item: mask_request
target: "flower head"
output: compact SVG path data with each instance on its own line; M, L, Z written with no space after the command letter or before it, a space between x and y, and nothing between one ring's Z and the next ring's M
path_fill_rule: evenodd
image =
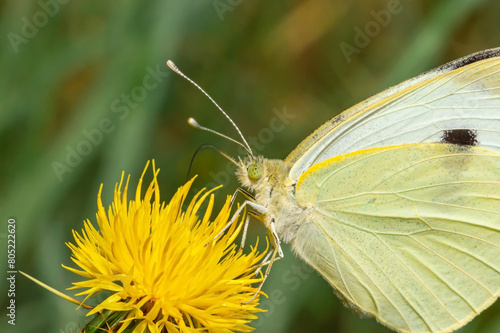
M231 206L229 196L215 220L210 221L214 203L213 190L198 192L183 211L182 207L193 180L180 187L168 205L161 202L156 170L153 163L154 178L141 200L142 181L146 167L137 187L135 199L128 202L127 196L129 176L122 194L123 174L119 185L115 186L114 201L106 213L101 201L102 184L99 191L97 220L99 231L87 220L80 234L74 231L75 244L67 243L72 251L72 259L81 269L64 267L87 279L73 284L72 289L87 288L80 295L92 296L104 291L110 291L111 295L92 310L88 315L104 310L128 312L118 332L135 327L134 332L148 331L153 332L248 332L253 329L246 324L256 317L255 313L263 311L258 308L258 297L246 304L255 294L261 278L255 277L255 268L264 255L258 253L255 245L247 255L238 249L234 242L242 226L243 219L232 224L228 231L216 238L231 218ZM208 204L203 217L198 216L201 205L208 200Z

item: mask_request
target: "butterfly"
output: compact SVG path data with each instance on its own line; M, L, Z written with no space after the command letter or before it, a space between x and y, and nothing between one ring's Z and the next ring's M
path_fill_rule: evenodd
M239 131L249 155L237 163L237 176L243 187L252 193L240 208L249 208L258 214L275 239L275 255L281 256L280 240L289 243L294 252L323 276L347 305L398 332L450 332L464 325L493 303L500 294L500 47L475 53L434 69L386 90L354 106L328 121L305 139L283 160L255 156Z

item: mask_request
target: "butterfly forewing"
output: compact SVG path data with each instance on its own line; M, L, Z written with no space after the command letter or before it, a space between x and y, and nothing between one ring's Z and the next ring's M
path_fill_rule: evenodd
M500 292L500 153L480 148L445 144L423 143L370 149L336 157L315 165L302 175L297 185L296 194L298 203L311 209L310 220L300 227L292 245L298 254L321 273L352 306L377 317L379 321L397 330L407 332L447 332L464 325L496 299Z
M324 125L304 141L287 159L293 166L290 172L290 179L297 180L301 174L315 164L335 156L368 148L424 142L447 142L450 131L467 130L473 140L465 143L500 152L500 49L493 49L472 55L448 64L391 88L353 107Z

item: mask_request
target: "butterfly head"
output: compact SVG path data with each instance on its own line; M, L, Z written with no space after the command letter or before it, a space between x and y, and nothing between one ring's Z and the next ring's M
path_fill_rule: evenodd
M241 184L246 188L254 192L258 196L264 193L270 193L273 188L280 188L289 185L288 175L289 171L289 167L283 160L273 159L268 159L261 156L254 156L250 155L244 159L239 161L236 174Z
M248 188L254 190L259 187L259 186L266 177L267 173L267 170L265 166L265 159L259 156L257 157L251 155L246 158L239 161L237 171L236 173L239 180L243 186Z

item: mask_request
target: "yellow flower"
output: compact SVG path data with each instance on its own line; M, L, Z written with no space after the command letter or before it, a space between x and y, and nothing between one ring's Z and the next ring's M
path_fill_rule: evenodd
M257 252L256 246L252 248L249 254L245 254L233 243L243 225L243 219L233 224L229 230L216 239L215 238L231 218L231 205L229 196L215 221L209 222L214 203L213 191L200 191L191 201L186 209L181 209L194 179L179 188L168 205L161 201L156 169L153 162L154 178L141 201L142 180L147 169L147 164L138 184L134 200L127 201L129 175L122 195L123 173L120 183L115 186L114 201L106 213L101 201L102 184L99 191L97 221L100 231L93 227L90 221L86 221L81 235L74 231L75 244L67 243L72 251L72 260L82 269L65 268L87 279L74 284L71 289L86 288L80 295L92 296L103 291L110 291L111 295L91 311L90 315L102 310L129 311L124 319L118 332L135 328L132 332L249 332L254 329L247 325L262 310L258 308L258 297L246 304L254 295L262 279L255 276L255 270L264 255ZM198 215L198 211L208 197L208 204L202 219Z

